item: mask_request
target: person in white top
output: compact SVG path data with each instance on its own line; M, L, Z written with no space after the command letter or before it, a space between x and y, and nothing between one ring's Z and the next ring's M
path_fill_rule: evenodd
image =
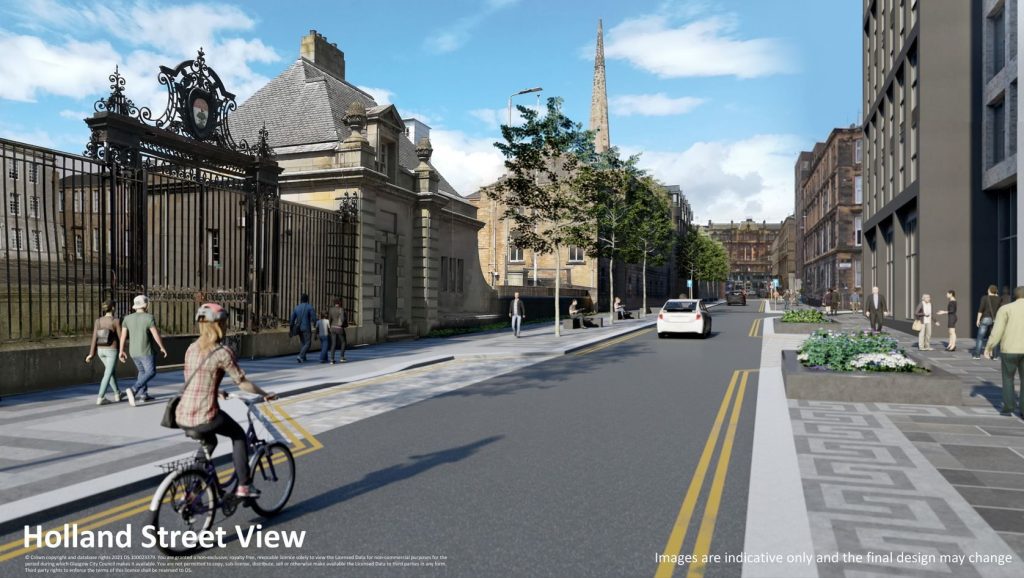
M921 324L918 329L919 333L919 350L924 351L933 350L930 346L931 333L932 323L938 324L938 322L933 320L933 313L931 299L929 294L924 294L915 312L915 320Z
M331 341L331 328L328 313L323 311L316 325L317 335L320 341L321 347L320 363L327 363L329 359L329 353Z

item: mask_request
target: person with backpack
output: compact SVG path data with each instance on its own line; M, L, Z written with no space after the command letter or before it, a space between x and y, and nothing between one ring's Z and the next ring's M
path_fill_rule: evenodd
M86 363L91 363L94 357L98 356L104 366L104 373L101 380L96 405L106 405L112 403L104 396L109 385L112 389L115 401L121 401L126 397L126 393L120 390L114 375L118 358L118 351L117 347L121 337L121 325L114 313L114 303L111 299L103 302L101 309L102 315L94 321L94 325L89 353L85 359Z
M976 325L978 329L975 348L972 353L972 358L976 359L980 359L988 339L988 337L993 327L997 312L1000 307L1000 297L998 293L998 289L996 285L990 285L985 296L982 297L977 314Z
M307 354L311 344L312 332L316 324L317 320L316 312L310 303L308 294L303 293L300 297L300 303L294 308L289 320L291 335L298 335L300 339L301 345L297 360L298 363L303 363L307 361Z
M333 305L328 311L328 319L330 327L331 345L331 364L337 364L337 353L340 347L340 362L345 362L346 338L346 329L349 324L347 312L344 307L341 299L335 299Z

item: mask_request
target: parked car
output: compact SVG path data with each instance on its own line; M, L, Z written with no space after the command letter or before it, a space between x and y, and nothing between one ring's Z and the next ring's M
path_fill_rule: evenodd
M704 338L710 335L712 324L710 312L704 303L697 299L671 299L665 303L658 314L657 331L659 338L663 338L670 334L679 333L690 333L697 334Z
M746 306L746 295L745 291L740 290L736 290L728 293L726 297L727 305L739 305Z

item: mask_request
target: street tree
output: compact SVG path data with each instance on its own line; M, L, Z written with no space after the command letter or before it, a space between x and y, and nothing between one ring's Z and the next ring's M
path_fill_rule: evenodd
M675 228L673 224L670 204L662 186L652 177L644 175L638 179L624 224L625 233L624 256L629 262L642 262L643 296L642 311L647 312L647 280L646 273L649 265L662 265L672 254L672 250L675 240Z
M678 254L682 270L690 272L690 278L695 281L709 281L722 282L728 278L729 268L729 261L728 254L724 246L696 227L691 226L686 236L683 248Z
M538 111L521 106L517 107L523 118L522 125L501 127L504 142L494 143L504 156L507 173L500 181L488 190L487 194L505 207L503 216L510 224L510 233L517 246L530 249L537 254L553 254L555 258L555 334L560 335L561 252L563 248L575 245L584 247L593 235L593 222L589 219L579 181L581 166L593 161L593 135L561 112L562 98L549 98L545 115L541 116Z

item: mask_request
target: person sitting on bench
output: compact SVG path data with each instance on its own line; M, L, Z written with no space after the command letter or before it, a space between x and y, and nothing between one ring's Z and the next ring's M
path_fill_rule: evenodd
M578 302L575 298L571 303L569 309L569 316L573 321L573 327L575 328L578 324L580 328L585 328L590 326L584 316L584 312L578 307Z
M626 319L632 319L632 314L626 310L622 304L621 299L622 298L616 297L614 301L614 310L617 318L621 320Z

